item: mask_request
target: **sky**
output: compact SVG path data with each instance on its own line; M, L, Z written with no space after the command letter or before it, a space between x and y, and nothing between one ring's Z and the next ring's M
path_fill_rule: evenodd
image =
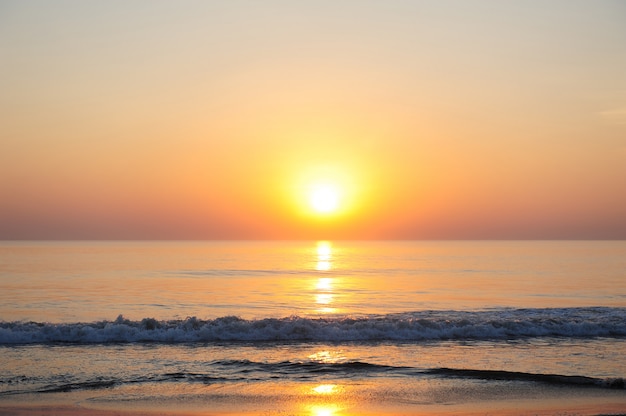
M0 239L626 239L626 1L519 1L288 0L244 1L22 1L0 0ZM317 186L332 189L332 209L319 210L311 200Z

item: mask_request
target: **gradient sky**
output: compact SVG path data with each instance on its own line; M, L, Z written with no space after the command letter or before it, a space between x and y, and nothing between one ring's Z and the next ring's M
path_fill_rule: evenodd
M228 239L505 238L626 238L626 1L371 1L367 0L265 1L0 1L0 239ZM338 214L316 217L306 206L307 187L317 181L331 181L344 190Z

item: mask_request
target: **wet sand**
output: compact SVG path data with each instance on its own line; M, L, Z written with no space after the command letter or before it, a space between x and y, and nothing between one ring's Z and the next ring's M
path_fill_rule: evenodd
M584 406L569 406L565 404L556 407L552 404L534 405L530 408L520 407L516 404L502 404L479 408L471 406L464 410L459 408L449 409L442 405L440 409L395 409L387 411L383 409L349 409L337 410L321 408L301 411L297 409L274 411L270 410L246 411L240 411L235 408L216 411L208 409L192 411L188 410L177 411L173 409L131 410L122 408L105 410L75 405L18 405L0 406L0 415L7 416L77 416L81 415L104 416L228 416L238 415L247 416L292 415L331 416L366 415L397 416L417 415L426 416L468 416L491 415L514 416L609 416L625 416L624 404L603 404L597 403Z
M424 400L419 397L382 397L369 395L363 390L356 394L341 394L315 397L297 392L293 394L277 395L270 393L252 394L254 389L236 395L227 390L204 395L140 398L127 395L122 399L88 391L65 393L24 395L10 399L0 398L0 415L74 416L83 415L106 416L228 416L236 415L255 416L293 415L318 416L382 415L393 416L421 415L426 416L477 416L481 415L528 416L571 416L626 415L626 390L576 389L548 389L540 396L528 395L523 389L516 394L511 390L503 391L502 398L456 398L434 401L430 398Z

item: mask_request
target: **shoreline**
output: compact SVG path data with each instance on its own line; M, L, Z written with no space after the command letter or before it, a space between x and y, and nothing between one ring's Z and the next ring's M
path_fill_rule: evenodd
M515 405L507 406L497 406L491 405L483 407L470 406L467 410L457 409L449 409L444 405L428 410L410 407L386 410L382 408L369 409L363 408L334 409L321 407L308 409L276 410L261 409L254 411L240 410L236 408L215 410L207 409L190 410L160 409L127 409L122 406L115 409L105 409L75 405L32 405L20 404L6 405L0 404L0 415L7 416L28 416L32 415L49 416L77 416L81 415L102 416L230 416L238 415L245 416L270 416L275 415L338 416L361 415L405 416L418 414L422 416L478 416L482 415L527 416L626 416L626 411L623 404L601 404L597 403L589 406L569 406L555 407L551 405L534 405L530 408L520 408Z
M202 395L189 395L141 397L141 394L109 395L86 391L66 393L44 394L30 394L18 397L0 398L0 416L76 416L80 415L109 416L282 416L292 415L313 416L344 416L359 415L406 416L410 415L431 416L494 416L626 416L626 395L623 391L588 389L559 389L562 394L549 388L539 396L529 397L523 391L508 387L501 398L479 399L470 397L436 401L423 399L417 391L402 397L392 395L372 396L360 394L315 397L300 393L273 394L270 390L257 385L255 391L233 393L221 390Z

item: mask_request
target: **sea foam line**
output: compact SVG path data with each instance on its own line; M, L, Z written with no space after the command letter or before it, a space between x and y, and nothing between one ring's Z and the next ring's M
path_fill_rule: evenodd
M556 308L552 309L510 309L472 312L460 311L426 311L354 318L350 317L317 318L305 317L268 318L251 320L230 316L207 320L191 317L181 320L158 320L150 317L137 321L127 320L121 314L116 320L82 323L0 322L0 345L42 343L119 343L142 342L173 343L206 342L295 341L341 342L356 341L402 341L484 339L510 339L536 337L626 337L626 308Z

